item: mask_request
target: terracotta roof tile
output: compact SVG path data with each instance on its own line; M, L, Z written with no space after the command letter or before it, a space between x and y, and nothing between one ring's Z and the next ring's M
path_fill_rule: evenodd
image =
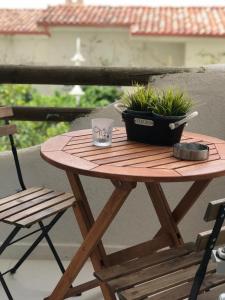
M0 33L3 34L28 34L30 33L35 34L46 34L46 30L41 26L38 26L37 22L41 18L43 14L43 10L31 9L0 9Z
M121 26L125 26L129 28L132 35L148 35L203 36L225 36L225 7L121 7L99 6L74 6L58 5L60 6L50 7L44 12L42 20L40 20L40 24L44 24L48 26L91 26L96 27L102 26L106 27Z
M4 34L29 33L47 34L48 27L55 26L81 26L104 27L127 27L132 35L158 35L181 36L214 36L225 37L225 7L124 7L97 6L67 5L51 6L44 10L0 10L0 33Z

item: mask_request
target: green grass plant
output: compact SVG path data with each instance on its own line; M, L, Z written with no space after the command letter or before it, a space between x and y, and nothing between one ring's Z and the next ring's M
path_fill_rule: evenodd
M184 92L177 89L172 88L168 88L163 90L159 90L148 85L146 88L146 86L136 85L133 92L125 92L121 99L121 102L127 109L137 111L153 112L160 115L165 116L181 116L185 115L190 111L193 106L193 102Z
M121 102L127 109L137 111L142 111L151 112L152 110L153 103L155 103L156 99L156 94L154 89L150 86L144 87L146 86L136 85L133 92L125 92L121 99Z
M152 109L153 112L163 116L181 116L185 115L190 111L194 104L192 100L183 92L179 90L171 88L169 88L165 90L162 90L159 94L158 100L154 103L154 107Z

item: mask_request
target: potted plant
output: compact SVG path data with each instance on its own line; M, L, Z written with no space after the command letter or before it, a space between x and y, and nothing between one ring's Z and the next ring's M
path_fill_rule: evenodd
M136 86L132 93L125 93L119 102L115 104L115 108L121 112L125 125L128 139L142 142L160 145L172 145L180 141L183 130L187 120L189 120L198 114L197 112L187 115L191 110L194 103L190 98L181 91L170 88L163 90L158 90L148 86Z
M148 85L147 87L143 86L136 85L134 91L132 92L127 92L123 94L119 103L119 106L126 110L127 113L133 114L144 115L148 116L151 115L153 106L156 101L156 93L154 89L150 86Z

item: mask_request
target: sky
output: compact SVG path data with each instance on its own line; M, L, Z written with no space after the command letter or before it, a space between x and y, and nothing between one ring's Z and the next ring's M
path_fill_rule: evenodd
M118 0L84 0L85 4L99 5L97 4L106 5L139 5L160 6L216 6L225 6L225 0L168 0L122 0L124 1ZM0 0L0 8L44 8L50 5L55 5L65 3L65 0Z

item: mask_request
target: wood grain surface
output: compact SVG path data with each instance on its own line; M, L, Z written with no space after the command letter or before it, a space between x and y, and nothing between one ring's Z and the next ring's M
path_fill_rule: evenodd
M103 282L107 282L111 289L117 292L120 300L135 300L152 299L157 300L186 299L189 297L193 280L202 258L203 252L195 252L193 244L189 243L175 249L169 249L120 264L112 266L95 273L96 277ZM224 288L225 277L215 273L216 263L210 262L207 268L205 279L201 286L200 293L207 295L210 288L214 288L219 289L221 284L222 284ZM213 297L208 299L218 299ZM204 297L200 299L205 299Z
M20 192L15 194L1 199L0 210L0 221L11 224L23 227L29 227L33 224L58 212L72 206L75 200L72 194L61 192L56 192L50 189L45 188L41 187L33 187Z
M92 144L92 132L88 129L66 133L49 140L42 145L41 154L43 158L52 164L62 169L73 169L76 173L85 175L130 181L154 182L179 181L187 181L209 179L225 175L225 141L212 137L195 133L185 132L182 137L182 142L196 142L210 146L209 157L207 161L187 161L176 159L173 155L173 148L166 146L158 146L127 140L126 132L124 128L114 128L111 147L97 147Z

